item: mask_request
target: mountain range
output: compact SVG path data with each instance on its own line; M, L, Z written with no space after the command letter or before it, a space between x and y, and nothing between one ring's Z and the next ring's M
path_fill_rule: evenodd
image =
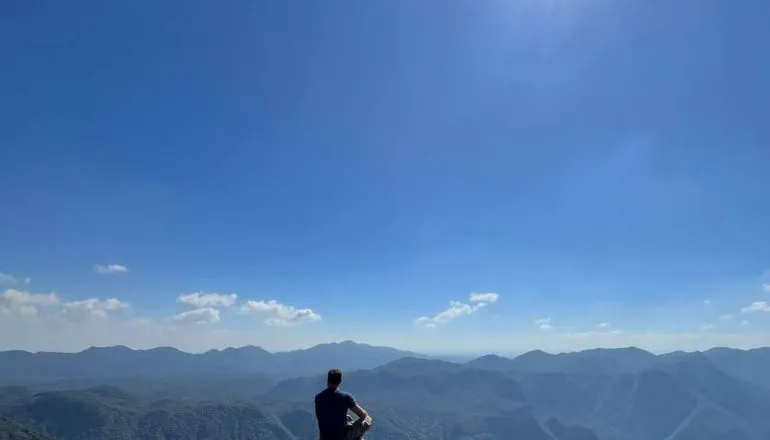
M25 384L69 380L100 380L137 377L152 378L172 376L229 375L257 374L278 379L313 374L329 369L332 361L334 367L351 370L372 368L406 356L416 356L412 352L345 341L338 343L320 344L307 349L273 353L256 346L212 350L199 354L187 353L171 347L162 347L146 350L134 350L123 346L105 347L93 347L77 353L9 351L0 352L0 384Z
M345 372L343 387L351 391L376 420L368 439L425 439L644 440L770 440L770 349L740 350L720 348L694 353L679 352L657 355L636 348L602 349L556 354L534 351L512 358L488 355L460 364L387 348L345 342L314 347L300 352L262 355L262 364L237 365L235 359L254 359L247 356L256 348L230 349L197 355L167 350L134 351L122 347L114 351L125 357L106 360L112 348L92 349L76 354L27 354L11 369L5 369L8 352L0 353L0 378L8 385L0 389L0 415L46 435L65 440L152 439L273 439L300 440L317 438L311 397L324 386L326 368L340 365ZM71 369L81 362L85 371L105 371L103 366L90 365L96 354L114 368L110 375L93 376L57 374L51 360L63 355ZM297 366L300 375L276 374L276 358L314 359L315 364ZM169 352L195 363L176 375L170 365L148 366ZM124 365L146 365L151 374L144 377ZM38 372L15 379L10 373L26 369ZM33 382L29 378L44 376L45 382Z

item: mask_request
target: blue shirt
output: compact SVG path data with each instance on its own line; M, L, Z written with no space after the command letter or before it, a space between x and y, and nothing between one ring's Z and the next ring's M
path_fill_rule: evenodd
M320 440L338 440L347 439L348 428L347 419L348 411L356 405L355 399L351 394L332 388L328 388L318 393L315 397L315 411L319 429L320 436Z

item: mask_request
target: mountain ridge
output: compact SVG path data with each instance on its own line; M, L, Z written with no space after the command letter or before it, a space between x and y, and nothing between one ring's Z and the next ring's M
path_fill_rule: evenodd
M256 345L207 350L202 353L191 353L167 346L136 350L121 345L100 347L94 346L78 352L32 352L13 350L0 352L0 385L41 383L96 378L181 376L262 374L277 380L300 376L311 376L332 368L340 368L346 371L374 368L402 358L439 359L443 358L389 347L364 344L349 340L340 342L326 343L298 350L270 352ZM461 364L478 368L497 371L544 372L592 375L634 373L666 361L702 356L710 360L718 367L734 376L770 390L770 348L757 348L746 350L716 347L709 350L689 352L677 351L657 355L636 347L601 348L578 351L551 353L540 350L533 350L514 357L505 357L491 354L479 356Z
M37 428L42 433L63 440L91 439L96 440L126 440L158 438L169 440L209 439L222 440L236 438L247 440L317 440L314 415L306 403L237 403L160 401L147 404L124 398L119 394L92 389L88 390L41 393L21 400L10 406L0 406L0 413L13 418L14 422ZM525 407L497 412L477 413L464 411L459 413L439 412L432 408L404 408L398 405L371 403L366 406L376 417L376 422L367 437L373 440L393 440L407 438L439 438L448 440L472 437L481 437L501 440L510 436L532 440L596 440L595 436L574 437L567 434L591 432L586 428L570 426L554 434L549 426L536 420Z
M398 349L394 347L374 345L350 340L344 340L339 342L330 342L317 344L304 348L286 350L270 351L260 346L250 344L236 347L234 346L229 346L221 348L214 348L199 352L193 352L187 351L171 346L158 346L146 348L132 348L125 345L90 346L78 351L52 351L46 350L32 351L20 349L0 350L0 354L54 354L73 355L106 350L132 352L170 351L193 355L202 355L211 352L222 352L236 350L242 350L255 349L272 354L289 353L336 346L355 346L373 348L380 348L396 350L409 353L416 353L411 351Z
M470 359L469 361L490 356L510 360L533 355L546 356L568 356L582 353L615 352L632 352L659 357L680 354L691 354L702 353L708 356L729 353L762 353L770 356L770 346L755 347L746 349L722 346L717 346L704 350L676 350L668 352L654 353L636 346L616 347L599 347L568 351L555 351L551 352L540 349L534 349L522 352L513 356L506 356L493 353L480 354L476 356L464 355L437 355L401 349L392 346L376 345L350 340L336 341L316 344L308 347L289 350L270 351L260 346L251 344L240 346L229 346L221 348L213 348L199 352L186 351L172 346L158 346L147 348L133 348L123 345L90 346L78 351L54 351L44 350L34 351L19 349L0 350L0 354L34 355L41 354L73 355L108 350L131 352L159 352L166 351L192 355L203 355L207 353L219 353L232 351L249 350L259 351L271 354L286 354L317 349L342 346L354 346L366 348L384 349L393 350L424 358L439 359L454 357Z
M387 347L361 344L351 341L321 344L305 349L272 353L257 346L231 347L220 350L210 350L203 353L187 353L172 347L157 347L144 350L134 350L125 346L93 347L74 353L8 351L0 353L0 385L19 383L38 383L87 378L181 376L259 373L278 378L315 374L333 367L349 370L369 369L400 358L419 354Z
M233 373L226 368L218 373L149 377L135 375L116 381L88 378L55 383L48 388L0 387L0 415L63 440L140 440L160 438L167 440L197 439L316 440L311 397L325 386L325 370L330 366L341 366L345 372L343 388L351 391L376 420L370 440L414 438L449 440L516 438L550 440L765 440L770 437L770 391L757 385L770 373L764 350L713 350L657 355L634 348L589 350L555 354L537 351L511 359L488 354L464 363L420 357L392 349L381 350L352 343L325 346L293 355L267 357L313 363L314 373L280 380L260 373ZM196 355L182 354L183 362L171 362L166 369L183 368L190 359L200 360L205 367L235 365L265 354L253 346L245 350L229 349ZM179 360L179 351L162 349L139 353L141 360ZM371 368L346 369L349 362L371 354ZM741 373L746 365L766 375L751 379L727 372L730 368ZM73 358L84 360L86 364L105 359L100 349ZM137 355L129 349L118 349L111 367ZM7 372L0 356L0 376Z

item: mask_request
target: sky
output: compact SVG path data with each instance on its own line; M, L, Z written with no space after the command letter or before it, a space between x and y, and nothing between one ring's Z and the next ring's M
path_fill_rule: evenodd
M588 0L454 1L156 1L3 2L0 11L0 349L75 351L91 346L122 345L139 348L169 345L192 352L254 344L277 352L343 339L433 353L510 353L533 349L560 351L633 345L655 351L704 349L712 346L755 347L770 342L770 111L769 4L762 0L686 0L671 2Z

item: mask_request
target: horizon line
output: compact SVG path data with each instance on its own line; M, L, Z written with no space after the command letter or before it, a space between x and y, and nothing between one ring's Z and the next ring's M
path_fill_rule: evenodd
M59 351L43 350L33 351L21 349L12 349L0 350L0 353L20 352L30 354L81 354L90 350L109 349L124 349L136 352L170 349L185 354L196 356L214 352L223 352L229 350L258 349L270 355L285 354L304 351L325 346L332 346L345 344L378 349L384 349L400 351L405 353L405 357L424 357L428 358L449 357L478 358L488 356L495 356L512 359L528 353L541 352L550 355L558 355L599 350L607 350L612 351L633 349L640 350L658 356L677 353L700 353L718 349L723 349L750 352L755 350L770 349L770 346L762 346L750 348L739 348L724 346L715 346L702 350L678 350L657 352L634 346L612 347L596 347L579 350L554 352L541 349L535 349L523 351L497 352L452 352L424 350L420 351L404 350L393 346L375 345L347 339L342 341L321 343L302 348L290 350L271 351L257 345L229 346L221 348L213 348L203 351L196 352L183 350L179 348L167 345L162 345L145 348L133 348L123 344L115 345L93 346L77 351Z

